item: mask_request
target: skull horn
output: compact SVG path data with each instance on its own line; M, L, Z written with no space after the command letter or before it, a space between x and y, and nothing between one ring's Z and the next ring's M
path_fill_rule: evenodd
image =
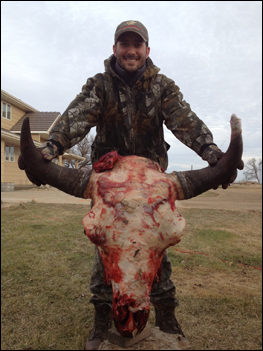
M237 116L233 114L230 121L231 129L231 139L229 147L224 156L219 160L215 166L210 166L199 170L195 170L180 172L173 172L170 176L176 177L180 184L178 200L188 199L199 195L226 182L228 182L229 178L234 175L237 170L238 165L240 164L243 150L242 132L241 125L241 120Z
M92 171L83 169L75 169L59 166L49 161L45 161L41 153L35 146L32 139L30 131L29 119L27 116L23 122L21 130L20 147L21 155L26 167L26 171L32 174L44 184L48 184L68 194L78 197L83 198L83 194L89 180Z

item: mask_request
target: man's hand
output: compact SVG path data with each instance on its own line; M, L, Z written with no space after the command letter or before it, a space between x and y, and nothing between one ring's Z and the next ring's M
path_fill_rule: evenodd
M51 161L59 155L57 146L51 141L45 141L38 149L41 153L44 159L48 161ZM42 181L37 178L31 173L28 171L21 155L20 155L18 159L18 165L21 170L25 170L27 176L30 181L38 186L43 185L41 184L45 185Z
M213 145L209 145L203 152L201 156L203 160L204 160L208 162L210 166L215 166L218 160L223 157L225 153L220 150L216 145L212 144ZM228 186L230 186L230 183L233 183L237 176L237 169L234 174L231 175L227 182L223 183L222 186L223 189L227 189ZM241 170L244 168L244 162L241 159L238 169Z
M50 161L55 158L59 155L57 146L51 141L48 140L48 141L42 144L40 148L38 148L41 152L43 156L44 159Z

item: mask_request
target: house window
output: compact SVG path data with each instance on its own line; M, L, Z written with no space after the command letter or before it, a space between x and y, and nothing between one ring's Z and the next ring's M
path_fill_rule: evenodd
M11 106L8 104L4 102L2 104L2 117L6 119L11 120Z
M12 146L6 146L5 149L5 160L8 161L14 162L15 161L14 152L14 147Z

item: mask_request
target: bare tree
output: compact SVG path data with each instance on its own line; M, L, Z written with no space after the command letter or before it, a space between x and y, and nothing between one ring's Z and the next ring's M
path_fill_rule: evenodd
M262 159L256 160L258 159L253 158L251 159L249 159L245 165L245 169L243 173L244 179L242 180L246 181L250 181L255 180L259 183L260 183L259 175L260 169L262 165Z
M71 148L67 150L68 153L72 153L79 156L85 157L85 160L80 163L79 164L79 168L86 167L91 165L91 146L94 141L94 136L92 135L88 135L77 144ZM76 168L76 161L74 160L65 160L65 166L67 167Z

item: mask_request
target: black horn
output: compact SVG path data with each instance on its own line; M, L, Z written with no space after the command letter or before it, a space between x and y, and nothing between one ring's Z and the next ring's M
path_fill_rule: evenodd
M27 173L32 174L44 184L48 184L64 192L77 197L83 198L83 194L89 180L91 174L91 170L79 169L73 169L56 165L52 162L44 160L44 159L41 153L35 146L32 139L30 131L29 119L27 116L23 122L21 130L20 147L21 155L26 167Z
M215 166L210 166L199 170L195 170L180 172L173 172L170 176L176 176L179 181L180 185L178 200L188 199L194 197L220 185L227 182L237 172L237 168L240 164L243 150L242 132L241 125L241 120L237 116L233 114L230 121L231 129L231 139L229 147L224 156L219 160Z

